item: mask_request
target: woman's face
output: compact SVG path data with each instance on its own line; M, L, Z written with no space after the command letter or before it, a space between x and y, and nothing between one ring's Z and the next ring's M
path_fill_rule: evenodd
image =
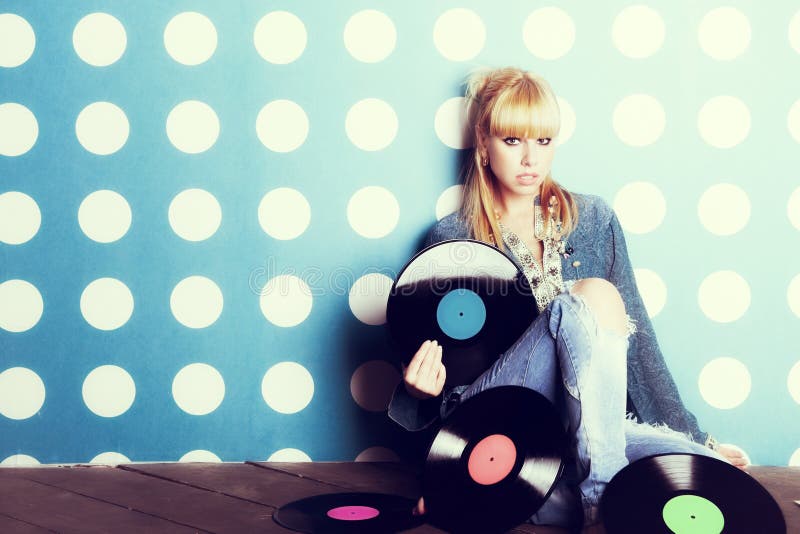
M555 145L550 138L529 139L525 138L488 136L483 139L484 153L488 156L489 165L497 180L498 193L504 196L509 195L538 195L542 183L550 171L555 150Z

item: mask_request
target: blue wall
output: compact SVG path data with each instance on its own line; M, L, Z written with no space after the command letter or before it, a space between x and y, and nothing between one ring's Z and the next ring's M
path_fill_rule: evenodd
M460 132L461 81L475 65L519 65L546 76L559 96L565 123L552 172L571 190L601 195L615 208L626 230L631 256L660 341L685 401L712 435L745 448L756 464L800 463L800 254L800 191L797 172L800 160L800 9L795 2L729 2L726 9L707 1L633 6L622 2L325 2L97 1L0 2L0 339L0 459L8 463L202 459L383 459L403 456L411 441L385 417L387 398L400 377L390 360L384 322L387 287L433 221L456 208L459 166L470 143Z

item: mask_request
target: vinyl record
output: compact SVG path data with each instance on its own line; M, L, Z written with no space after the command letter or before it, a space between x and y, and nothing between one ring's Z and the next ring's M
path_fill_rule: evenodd
M525 521L537 511L548 497L562 473L567 442L567 437L557 412L547 399L535 391L519 386L501 386L484 391L466 400L453 411L432 441L423 473L423 493L428 521L450 532L503 532Z
M288 503L278 509L273 515L273 519L283 527L300 532L333 534L360 533L392 533L414 528L423 523L423 518L411 514L416 501L395 495L378 493L335 493L314 496Z
M407 365L425 339L436 339L443 348L443 363L447 371L446 385L470 384L497 359L499 355L510 347L538 315L538 309L528 281L524 274L506 254L483 242L472 240L448 240L426 248L412 258L400 272L391 289L387 305L387 323L401 359Z
M615 475L606 488L600 504L602 518L608 534L623 534L644 532L658 534L755 534L786 534L786 526L784 518L778 505L766 489L750 475L724 461L700 455L674 453L645 457L627 466Z

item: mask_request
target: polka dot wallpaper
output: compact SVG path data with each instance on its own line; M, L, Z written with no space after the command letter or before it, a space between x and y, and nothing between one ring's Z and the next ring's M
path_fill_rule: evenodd
M399 378L384 326L387 289L430 225L459 206L459 169L470 145L461 82L475 66L517 65L541 73L558 93L563 122L553 173L573 191L598 194L611 203L625 229L636 278L682 396L705 430L748 451L756 464L800 464L800 76L800 8L796 2L702 1L672 3L481 1L215 2L6 2L0 3L0 460L4 465L83 462L397 459L404 456L411 438L386 418L386 405Z

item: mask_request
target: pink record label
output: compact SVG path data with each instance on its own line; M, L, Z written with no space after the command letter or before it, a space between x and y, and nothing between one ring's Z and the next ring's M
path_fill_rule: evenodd
M470 477L478 484L487 485L494 484L504 479L511 471L515 465L517 453L514 442L505 435L495 434L483 438L474 448L469 457L467 466Z
M340 507L334 508L327 512L327 516L337 520L351 521L355 521L371 519L378 516L380 513L378 509L366 506L344 506Z

